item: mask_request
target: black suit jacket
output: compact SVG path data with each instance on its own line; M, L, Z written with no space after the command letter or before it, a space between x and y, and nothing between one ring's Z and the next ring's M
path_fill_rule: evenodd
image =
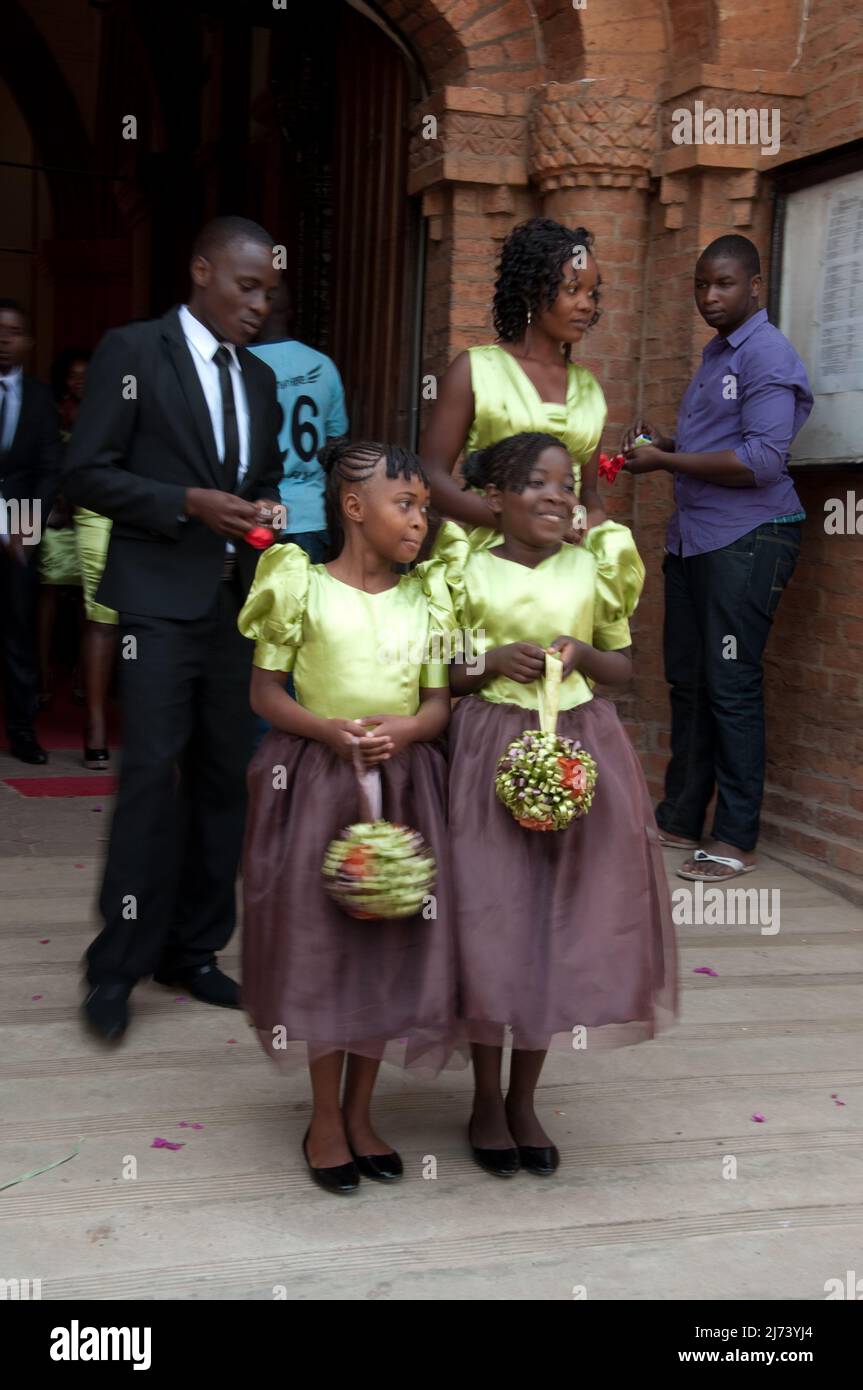
M0 451L0 494L7 499L39 501L41 508L41 523L43 531L57 492L62 451L57 410L49 388L25 373L23 377L20 410L13 440L5 454Z
M97 596L100 602L121 612L193 620L211 609L221 578L226 541L194 518L183 519L185 491L190 487L225 489L208 406L175 308L161 319L108 331L89 365L83 402L67 451L61 490L69 500L113 519L113 526L106 565ZM248 500L264 498L277 502L283 461L278 443L279 416L274 375L270 367L243 347L237 348L250 410L249 466L236 492ZM259 553L241 540L236 543L238 569L245 592L251 583Z

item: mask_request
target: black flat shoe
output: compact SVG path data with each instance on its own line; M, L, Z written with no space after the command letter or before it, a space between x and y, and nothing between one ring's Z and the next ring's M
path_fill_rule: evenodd
M541 1147L533 1146L518 1146L518 1153L522 1169L538 1176L551 1176L557 1171L560 1161L560 1154L555 1145Z
M34 765L41 765L47 763L48 755L32 734L10 738L10 746L9 750L12 756L23 762Z
M365 1177L382 1182L392 1182L401 1179L403 1175L403 1164L399 1154L395 1152L379 1155L358 1155L351 1149L354 1162L360 1174Z
M83 764L85 768L93 770L107 770L110 766L110 751L106 748L92 748L85 746L83 756Z
M105 982L92 987L86 997L82 1007L86 1021L90 1028L103 1042L118 1042L123 1036L128 1025L128 999L132 986L125 982Z
M506 1178L515 1176L519 1170L520 1165L519 1156L519 1149L515 1147L500 1149L477 1148L473 1143L470 1136L471 1124L468 1128L468 1138L474 1160L485 1171L497 1177Z
M307 1146L309 1131L307 1130L302 1142L302 1152L311 1176L317 1185L327 1192L339 1195L347 1195L358 1190L360 1183L360 1173L356 1163L352 1161L332 1167L317 1168L312 1165L308 1157Z
M200 966L176 969L169 967L161 969L153 974L153 978L156 983L173 987L181 986L197 999L213 1005L236 1009L240 1008L240 996L238 984L224 973L214 963Z

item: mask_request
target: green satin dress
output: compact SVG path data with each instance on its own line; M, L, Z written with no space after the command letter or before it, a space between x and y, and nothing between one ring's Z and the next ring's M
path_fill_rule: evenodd
M422 562L390 589L379 593L361 591L334 578L323 564L312 564L306 552L295 544L276 545L261 556L250 592L237 620L240 632L256 642L252 664L262 669L293 674L298 703L322 718L358 719L377 714L413 716L420 705L420 689L448 687L446 638L453 628L453 608L443 566L433 561Z
M468 349L475 411L465 447L466 453L486 447L509 436L524 432L545 432L560 440L571 456L576 492L580 493L582 468L590 461L598 446L607 415L607 406L601 387L590 371L580 364L569 363L566 403L543 402L533 383L513 356L502 347L491 344ZM472 548L479 549L495 543L501 535L492 528L466 527ZM438 554L439 539L431 553Z
M443 565L452 597L456 630L471 633L472 661L477 662L487 652L518 641L531 641L546 648L560 635L571 636L602 651L620 650L631 646L629 619L637 606L646 573L630 529L609 520L590 530L581 545L562 544L557 551L532 569L495 555L495 546L476 548L464 529L449 521L442 530L437 558ZM476 693L481 700L538 709L539 682L524 684L497 674ZM571 710L593 698L592 682L576 670L561 685L559 710Z
M83 593L86 617L90 621L111 625L119 623L117 612L98 603L95 598L96 590L101 580L105 564L112 525L111 519L77 506L74 517L76 541L83 588Z

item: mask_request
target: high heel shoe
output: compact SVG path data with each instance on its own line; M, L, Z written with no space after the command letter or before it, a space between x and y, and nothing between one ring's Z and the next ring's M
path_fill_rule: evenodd
M403 1165L400 1155L394 1151L390 1153L379 1155L357 1155L351 1147L352 1158L360 1174L364 1177L383 1182L392 1182L401 1179L403 1175Z
M314 1181L326 1192L342 1195L350 1194L359 1188L360 1176L356 1163L352 1161L332 1167L317 1168L312 1165L308 1157L307 1143L310 1130L307 1130L302 1142L302 1150L304 1158Z
M485 1171L497 1177L508 1178L516 1175L520 1166L520 1150L515 1147L500 1149L477 1148L471 1138L472 1116L468 1126L468 1138L474 1160Z

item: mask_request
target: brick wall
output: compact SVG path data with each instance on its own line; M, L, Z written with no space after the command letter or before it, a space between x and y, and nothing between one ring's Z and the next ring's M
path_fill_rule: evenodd
M437 217L429 264L424 371L440 372L457 350L491 338L490 305L496 255L507 227L537 213L593 230L603 282L603 317L579 352L603 386L610 407L604 445L614 450L635 413L673 428L680 398L710 335L692 304L692 271L699 252L715 235L737 229L757 243L768 278L772 209L770 180L724 150L680 175L657 159L649 189L612 177L573 177L549 192L532 183L494 188L496 155L489 136L487 173L426 196ZM515 112L563 84L589 79L599 102L621 72L644 80L658 96L659 148L667 151L669 108L703 94L720 105L740 105L739 92L771 92L771 104L783 103L783 159L863 137L863 17L857 0L819 0L807 17L795 0L763 0L755 20L749 0L669 0L666 6L623 0L612 10L590 4L578 12L568 0L537 0L532 28L524 5L438 0L446 28L443 49L431 58L432 80L451 80L458 69L466 106ZM863 874L863 734L858 731L863 679L863 601L859 593L863 537L826 535L823 502L855 486L855 477L830 471L798 476L798 489L808 514L799 569L780 607L765 666L768 725L768 784L764 806L764 835L827 865ZM657 474L635 481L621 475L606 493L611 514L634 525L649 575L634 627L636 674L631 691L618 703L655 795L660 790L668 752L668 695L661 662L663 537L671 503L671 479ZM430 21L428 4L397 0L386 9L416 41ZM683 96L680 73L698 73ZM609 132L598 128L598 143L609 144Z

